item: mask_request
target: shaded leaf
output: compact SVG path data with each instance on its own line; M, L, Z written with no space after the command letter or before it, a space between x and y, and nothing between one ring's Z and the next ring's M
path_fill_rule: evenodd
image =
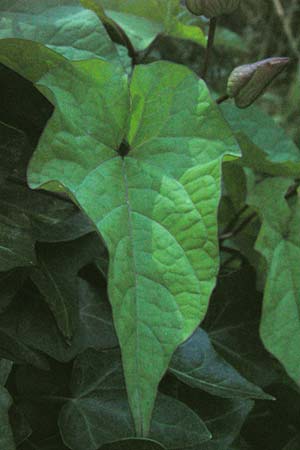
M178 379L192 387L201 389L211 394L227 398L245 398L272 399L272 397L265 393L257 386L249 382L244 378L229 364L221 357L215 351L206 332L199 327L194 334L184 343L178 348L174 354L169 367L169 371L177 377Z
M262 226L256 242L256 248L266 259L268 266L268 270L264 295L260 332L264 344L269 351L278 358L292 378L298 383L300 382L300 362L299 358L300 332L300 322L299 318L300 308L300 274L298 261L300 257L300 239L299 235L300 217L299 199L297 195L288 203L285 196L290 185L293 184L293 179L277 178L268 178L248 187L248 203L257 210L262 220Z
M7 272L0 272L0 313L2 313L10 303L18 291L22 286L28 273L26 269L25 270L21 269L14 269Z
M111 444L107 444L101 447L102 450L155 450L166 449L160 444L152 440L146 439L124 439L124 440L116 442Z
M4 387L0 385L0 448L4 450L14 450L16 449L14 441L12 432L9 421L8 412L12 404L12 400L8 392Z
M22 410L20 410L17 406L13 405L10 411L10 421L13 434L15 443L17 447L23 442L31 435L32 431L32 430Z
M150 45L157 35L164 34L177 38L188 39L203 45L205 44L205 37L203 31L198 27L189 25L179 18L182 11L179 0L165 0L163 3L156 0L149 0L145 2L137 0L132 1L112 0L93 0L93 3L99 4L104 6L106 14L118 24L124 30L136 49L141 51Z
M26 348L44 353L59 361L64 362L70 361L78 354L88 348L94 348L98 350L114 347L118 345L112 322L110 306L107 301L105 292L100 289L95 289L82 280L79 280L79 308L78 312L79 322L72 340L67 344L56 324L55 320L40 296L35 292L30 290L24 298L17 298L0 318L0 328L5 327L6 332L12 338L1 341L1 351L10 355L13 360L19 362L27 361L38 367L28 355L22 359L17 347L12 347L12 340L19 342Z
M32 267L35 263L34 242L29 218L12 205L6 203L5 198L0 198L0 271L8 271L17 267Z
M0 385L5 385L7 381L9 375L12 369L13 364L11 361L4 359L0 359Z
M284 446L282 450L298 450L300 446L300 435L297 436L291 440L288 444Z
M212 439L204 445L199 447L199 450L224 450L229 448L229 447L238 435L242 426L251 410L253 408L254 402L247 400L240 401L235 399L236 400L228 400L224 403L223 408L219 405L214 414L206 419L205 422L212 434Z
M251 267L246 265L236 272L226 277L218 279L218 283L210 303L210 307L203 326L208 333L212 343L219 354L223 356L227 362L231 363L239 372L242 375L252 382L262 387L266 387L278 379L279 366L273 358L271 358L262 345L259 335L259 324L261 309L262 295L256 291L255 284L255 273Z
M19 211L23 213L30 219L32 230L32 234L35 240L43 242L56 242L71 241L91 232L95 229L86 216L72 203L66 199L57 197L52 195L47 191L34 191L23 185L19 185L12 183L8 183L1 188L1 194L9 204L14 206Z
M288 176L298 176L300 172L300 151L291 138L287 136L283 129L276 125L273 119L257 107L252 106L244 110L239 110L230 104L222 105L221 109L226 119L234 131L242 150L242 157L240 164L271 175Z
M103 444L124 438L135 437L134 427L127 400L120 359L118 350L114 352L98 353L90 350L80 355L74 363L71 390L73 398L63 407L59 420L60 428L65 444L74 450L80 449L84 447L88 450L95 450ZM210 435L200 418L182 403L165 395L159 394L154 411L149 437L161 443L171 449L180 449L198 444L208 439Z

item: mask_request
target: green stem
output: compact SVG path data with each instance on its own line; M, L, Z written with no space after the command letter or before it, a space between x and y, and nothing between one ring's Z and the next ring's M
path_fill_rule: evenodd
M215 17L211 19L210 20L209 25L209 29L208 38L205 56L204 65L202 73L202 79L205 80L206 78L207 73L211 56L211 54L213 46L215 34L217 22L217 18Z

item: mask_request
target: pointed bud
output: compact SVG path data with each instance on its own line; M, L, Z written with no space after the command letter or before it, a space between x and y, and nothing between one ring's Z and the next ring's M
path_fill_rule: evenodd
M203 15L210 19L225 14L229 14L236 10L240 4L240 0L186 0L186 5L190 12L196 15Z
M286 57L273 57L251 64L243 65L238 67L233 70L229 77L227 85L227 92L230 98L234 98L236 106L240 108L245 108L251 105L265 90L269 85L285 68L289 64L290 59Z

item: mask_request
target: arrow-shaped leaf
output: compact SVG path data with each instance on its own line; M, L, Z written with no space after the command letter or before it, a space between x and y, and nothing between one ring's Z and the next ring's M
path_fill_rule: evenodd
M13 60L17 49L11 54L4 45L5 63L22 72L23 61L25 74L38 82L38 87L55 106L55 111L41 139L29 172L31 186L66 190L89 216L105 240L110 256L108 288L115 324L121 347L128 393L138 435L147 435L158 384L176 347L192 333L204 316L218 269L217 210L220 192L221 161L225 152L238 152L231 133L211 99L205 84L186 68L166 62L136 67L130 82L119 68L99 60L83 61L69 63L40 46L19 41L18 60ZM32 67L28 67L28 49L36 55Z

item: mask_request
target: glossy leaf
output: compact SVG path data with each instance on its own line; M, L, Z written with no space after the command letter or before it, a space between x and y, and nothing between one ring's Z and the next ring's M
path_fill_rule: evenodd
M100 353L88 351L78 357L74 365L71 389L73 398L63 407L59 421L60 428L65 444L74 450L85 448L89 450L94 450L106 443L125 438L134 437L134 427L126 397L124 381L118 352ZM182 403L170 397L159 394L153 416L149 437L161 443L170 449L180 449L198 444L209 439L210 435L200 418Z
M178 379L192 387L201 389L211 394L227 398L247 398L272 399L272 397L266 394L257 386L249 382L243 377L215 351L206 332L199 328L189 339L178 348L173 356L168 370L178 378Z
M268 267L260 329L260 334L267 349L280 360L291 377L299 384L300 378L300 363L298 350L300 343L300 327L299 314L300 308L299 285L300 275L298 262L300 255L300 240L299 236L300 216L299 199L296 195L289 205L284 197L289 187L293 183L293 179L277 178L268 178L248 188L248 202L258 210L262 220L262 226L256 244L256 248L266 259Z

